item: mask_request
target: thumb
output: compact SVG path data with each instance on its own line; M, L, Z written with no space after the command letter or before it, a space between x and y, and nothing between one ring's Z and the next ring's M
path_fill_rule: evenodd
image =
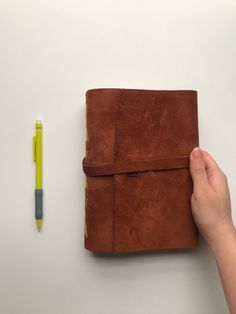
M207 174L205 161L204 159L202 150L198 147L195 147L192 151L190 155L190 171L193 181L195 191L196 189L198 190L205 187L209 185Z

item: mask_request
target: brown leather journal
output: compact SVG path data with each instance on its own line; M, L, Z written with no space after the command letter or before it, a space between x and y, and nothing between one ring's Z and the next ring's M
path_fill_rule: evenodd
M193 148L199 145L198 124L197 91L193 90L155 90L112 88L89 89L86 93L86 155L82 162L83 171L86 175L84 228L84 247L88 250L96 252L129 252L164 249L190 249L198 246L198 231L193 221L191 213L191 197L193 185L189 169L189 156Z

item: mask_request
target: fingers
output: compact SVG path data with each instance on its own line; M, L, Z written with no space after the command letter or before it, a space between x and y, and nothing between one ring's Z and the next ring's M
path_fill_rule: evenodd
M208 180L210 184L214 189L221 186L223 182L224 185L224 179L225 175L215 160L208 152L204 151L203 152L206 165L207 171Z
M192 177L194 185L194 191L200 191L205 190L210 187L214 190L216 190L222 185L224 174L215 160L209 153L199 148L200 147L195 147L192 151L190 155L190 170Z
M220 167L219 166L213 157L206 151L202 150L204 157L205 162L206 164L208 177L212 176L215 173L221 171Z
M192 177L195 191L209 187L209 183L207 175L206 163L204 157L204 155L202 151L199 147L195 147L192 151L190 155L190 170Z

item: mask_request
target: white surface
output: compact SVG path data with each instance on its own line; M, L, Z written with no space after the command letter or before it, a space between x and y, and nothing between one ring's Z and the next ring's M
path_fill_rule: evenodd
M85 178L80 164L85 152L85 93L87 89L97 87L115 87L161 89L198 89L200 145L214 156L229 177L233 209L236 199L236 174L235 119L236 49L235 32L236 5L234 0L216 1L203 0L191 1L146 0L94 1L47 1L20 1L0 0L0 141L1 145L0 182L0 313L5 314L157 314L225 314L227 310L214 260L202 240L198 251L185 253L157 253L115 258L94 256L83 248L83 226ZM38 235L34 221L34 164L32 160L32 137L34 130L34 122L37 117L42 117L45 123L44 136L44 223L42 233Z

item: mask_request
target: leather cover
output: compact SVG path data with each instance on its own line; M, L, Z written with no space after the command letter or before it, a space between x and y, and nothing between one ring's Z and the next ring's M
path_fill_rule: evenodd
M96 252L129 252L164 249L189 249L197 247L199 234L191 216L191 197L193 186L189 168L189 154L195 146L199 146L198 125L197 90L154 90L111 88L89 89L86 93L86 155L82 162L83 170L86 175L85 200L84 248Z

